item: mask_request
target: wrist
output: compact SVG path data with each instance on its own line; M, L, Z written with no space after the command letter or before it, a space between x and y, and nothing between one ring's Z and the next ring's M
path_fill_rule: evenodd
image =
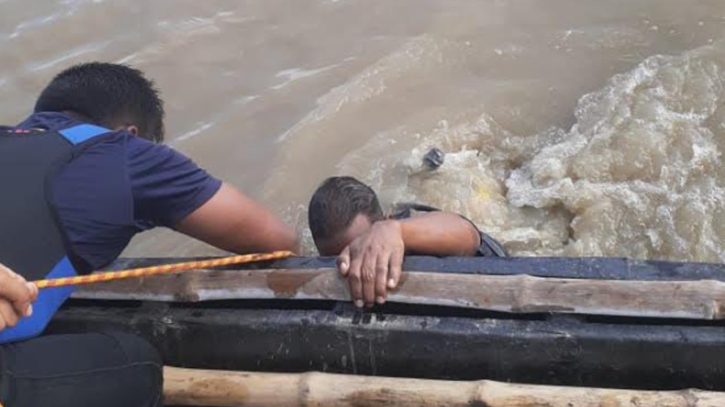
M408 231L407 222L400 220L394 219L390 219L385 221L387 223L393 228L403 241L405 244Z

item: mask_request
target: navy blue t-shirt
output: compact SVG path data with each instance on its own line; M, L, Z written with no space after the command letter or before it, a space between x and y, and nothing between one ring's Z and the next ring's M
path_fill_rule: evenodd
M124 131L119 131L102 136L90 142L87 148L57 173L51 183L52 187L50 199L56 210L74 252L93 269L103 267L117 258L136 233L159 226L172 228L192 212L204 204L219 190L221 183L182 154L166 146L153 143ZM52 131L59 131L82 123L59 113L37 113L17 126L24 129L42 128Z

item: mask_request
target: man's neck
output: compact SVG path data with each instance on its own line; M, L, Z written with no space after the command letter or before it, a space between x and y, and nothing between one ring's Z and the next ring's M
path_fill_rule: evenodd
M61 113L77 121L88 123L94 123L94 121L82 114L72 111L62 111Z

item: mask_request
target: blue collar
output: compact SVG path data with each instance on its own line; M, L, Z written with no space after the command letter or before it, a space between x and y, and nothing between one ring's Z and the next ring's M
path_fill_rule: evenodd
M59 133L73 145L79 144L98 136L111 132L111 130L91 124L81 122L61 113L55 112L41 112L32 115L16 127L23 129L29 129L40 128Z

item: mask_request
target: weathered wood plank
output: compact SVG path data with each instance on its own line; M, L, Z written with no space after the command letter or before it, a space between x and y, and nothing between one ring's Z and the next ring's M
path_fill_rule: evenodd
M694 390L674 391L649 391L529 385L488 381L466 382L340 375L320 373L288 374L198 370L165 367L164 372L164 393L166 402L173 405L288 407L306 406L373 407L389 406L434 407L450 406L461 407L658 407L722 407L725 403L725 393L710 392Z
M525 275L483 275L418 272L404 272L399 288L389 294L389 302L451 306L516 313L531 313L548 312L597 315L699 319L723 319L725 299L725 283L717 281L641 281L544 278ZM203 270L177 275L99 284L82 288L73 295L77 298L96 299L125 299L190 302L232 299L312 299L346 301L350 299L347 286L334 269L305 270L299 269L269 269L265 270L219 271Z
M502 258L456 257L407 256L402 270L463 274L508 275L526 275L557 278L579 278L613 280L660 281L685 281L716 280L725 282L725 264L658 261L618 258L586 257L575 258L567 257L516 257ZM288 269L321 269L335 267L335 257L296 257L258 265L249 265L233 269L260 269L265 268ZM191 261L206 258L121 258L109 267L112 271L153 265Z

